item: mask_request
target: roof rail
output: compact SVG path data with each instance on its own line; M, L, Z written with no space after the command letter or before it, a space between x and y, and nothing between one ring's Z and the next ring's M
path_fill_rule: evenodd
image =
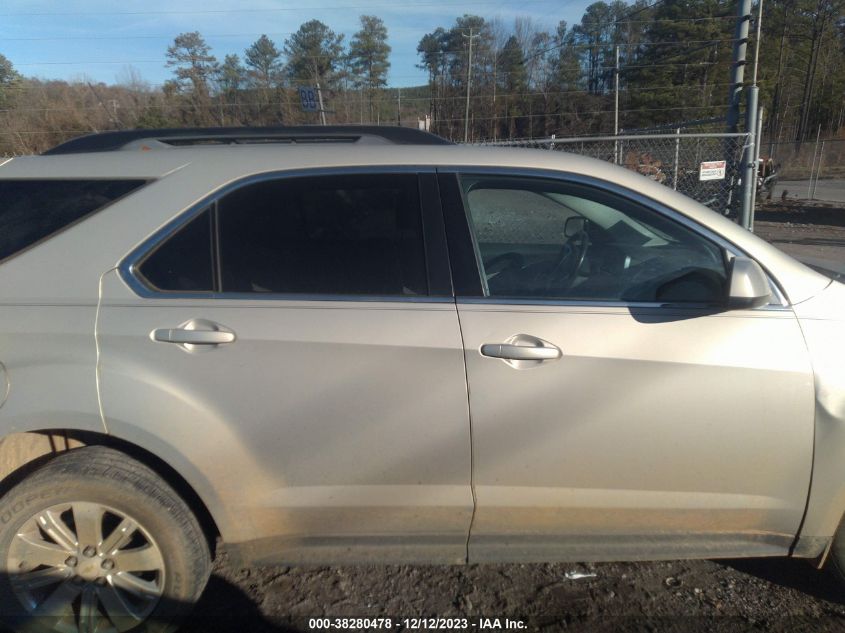
M133 142L147 141L154 145L180 145L267 143L378 142L405 145L435 145L452 144L447 140L425 131L404 127L343 125L331 126L304 125L306 126L189 128L143 129L105 132L82 136L60 144L44 152L45 155L70 154L121 150ZM139 149L152 149L141 144Z

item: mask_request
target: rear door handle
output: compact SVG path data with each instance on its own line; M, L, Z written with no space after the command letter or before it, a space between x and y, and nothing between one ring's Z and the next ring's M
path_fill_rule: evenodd
M192 330L178 328L176 329L156 329L153 333L153 339L160 342L197 345L216 345L234 342L235 338L234 333L225 331L214 331Z
M222 344L233 343L236 339L236 335L232 330L222 325L206 319L191 319L173 328L161 328L153 330L150 334L150 338L155 341L176 344L188 351L196 351L213 349Z
M556 347L541 347L502 343L488 343L481 346L481 354L488 357L509 360L533 360L537 361L548 360L555 360L561 357L561 350Z

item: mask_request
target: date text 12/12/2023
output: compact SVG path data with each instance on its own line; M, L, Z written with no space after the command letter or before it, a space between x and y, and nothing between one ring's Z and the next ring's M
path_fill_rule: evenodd
M372 630L378 629L389 630L395 629L402 630L447 630L460 631L483 630L527 630L527 625L523 620L517 619L492 617L456 618L421 617L399 618L352 618L348 617L340 618L323 618L309 618L308 627L312 630L359 630L363 629Z

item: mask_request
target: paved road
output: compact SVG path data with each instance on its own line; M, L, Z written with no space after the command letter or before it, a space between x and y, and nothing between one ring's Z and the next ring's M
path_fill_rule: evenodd
M835 179L827 180L823 179L818 181L816 188L814 199L823 201L840 202L845 202L845 179ZM788 193L788 198L809 199L809 194L810 180L804 180L802 181L784 181L778 182L773 191L773 198L779 199L785 189Z

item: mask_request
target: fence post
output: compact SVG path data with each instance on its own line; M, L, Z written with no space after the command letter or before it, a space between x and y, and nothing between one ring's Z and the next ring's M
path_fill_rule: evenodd
M818 151L819 145L819 141L821 126L821 124L819 124L816 141L814 147L810 169L810 173L808 191L808 198L812 200L813 190L813 182L814 174L816 167L816 156Z
M680 127L676 129L675 150L674 165L673 189L677 191L679 167L678 165L679 161L680 139L681 128Z
M740 223L745 229L750 229L751 223L751 210L753 192L756 185L756 166L754 162L756 139L756 121L758 110L758 89L755 85L748 88L748 94L746 114L746 141L742 161L742 179Z
M752 190L752 199L748 230L753 232L754 226L754 220L756 211L757 191L757 184L759 177L761 147L762 143L762 130L763 124L764 108L760 107L758 113L756 124L756 130L755 134L756 138L755 147L753 155L754 159L754 187Z
M812 190L810 197L811 200L813 200L815 196L817 184L821 174L822 166L823 154L825 145L825 141L822 141L820 147L819 154L818 163L816 167L816 171L815 180L813 181Z

